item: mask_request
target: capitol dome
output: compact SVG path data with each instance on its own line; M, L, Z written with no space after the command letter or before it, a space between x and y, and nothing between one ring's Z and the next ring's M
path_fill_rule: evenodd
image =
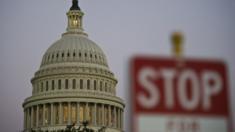
M76 62L77 64L78 65L82 63L93 64L97 64L102 66L107 67L107 63L106 58L101 48L94 42L87 37L87 35L74 33L66 33L62 35L62 38L57 41L49 47L49 48L44 55L41 65L41 67L52 64L61 63L65 63Z
M78 0L73 0L73 4L67 14L68 18L67 32L63 33L61 38L50 46L42 57L42 61L39 69L35 72L34 76L31 80L32 86L32 96L26 98L23 104L24 112L24 128L23 132L39 131L46 132L60 132L65 129L67 125L73 125L76 129L82 128L82 123L87 122L92 129L96 131L109 132L123 132L123 127L124 101L120 98L116 96L116 85L118 81L110 70L104 53L100 47L94 42L88 38L88 36L84 31L82 27L82 19L84 14L78 5Z

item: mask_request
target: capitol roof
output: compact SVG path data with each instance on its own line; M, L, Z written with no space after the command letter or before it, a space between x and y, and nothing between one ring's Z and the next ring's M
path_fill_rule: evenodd
M68 63L72 62L83 63L92 63L99 64L105 66L107 66L106 56L105 55L100 47L86 36L81 34L69 33L68 34L64 34L61 39L60 39L50 46L44 55L42 62L41 67L46 65L58 63Z
M96 43L89 39L87 34L84 31L82 25L82 21L84 13L82 12L80 8L77 4L76 1L73 1L73 6L69 9L71 10L67 13L68 19L68 25L67 30L62 36L62 37L50 46L44 55L42 60L41 67L42 68L51 64L55 65L56 64L67 63L71 63L71 62L79 64L83 63L84 64L96 64L105 68L108 68L106 57L102 50Z

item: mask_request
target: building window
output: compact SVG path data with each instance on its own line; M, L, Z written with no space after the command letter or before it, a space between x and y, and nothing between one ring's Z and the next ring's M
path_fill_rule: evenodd
M115 111L116 115L116 125L118 129L119 126L118 118L119 114L117 108Z
M55 86L54 81L54 80L52 80L52 90L54 90L54 84Z
M107 92L107 82L105 82L105 92Z
M39 117L38 122L39 120L39 126L42 126L43 124L43 107L41 106L39 106Z
M79 109L79 118L80 122L84 121L85 109L84 111L85 106L82 104L80 104Z
M50 122L50 109L49 105L46 105L45 108L45 112L44 110L45 114L44 120L46 125L48 125Z
M62 59L64 57L64 53L62 53Z
M100 91L102 91L103 83L104 82L100 81Z
M76 107L76 103L72 103L71 110L71 119L72 123L76 123L77 121L77 112L75 111L77 111Z
M88 116L86 120L88 120L88 122L92 123L92 119L93 121L92 116L93 116L92 112L93 108L92 110L92 105L88 105L88 111L87 109Z
M66 124L68 123L68 104L64 104L63 107L63 123Z
M87 83L87 88L89 91L90 87L90 80L88 78Z
M66 79L65 82L65 88L68 89L68 79Z
M73 57L77 56L76 55L75 51L73 54Z
M102 125L102 119L103 121L102 114L102 106L100 105L98 105L97 110L97 123L98 125Z
M99 112L100 106L98 104L96 107L96 121L97 125L101 125L99 123L100 117L99 116Z
M43 92L43 82L41 82L41 92Z
M109 118L108 108L109 107L105 106L105 112L104 110L105 115L104 113L105 117L105 125L108 126Z
M72 84L72 88L75 89L76 87L76 79L73 79Z
M59 124L59 105L57 103L54 108L55 118L55 124Z
M33 89L32 94L36 93L35 92L35 85L33 85Z
M114 127L114 108L115 107L111 108L111 126Z
M96 81L96 80L94 80L94 90L98 89L97 88L96 84L97 86Z
M35 84L37 85L37 90L36 88L37 92L41 92L40 91L39 83Z
M48 84L48 81L46 81L46 91L48 91L48 86L49 88Z
M72 21L72 26L74 27L78 27L78 20L74 19Z
M58 80L58 89L61 89L61 80Z
M36 107L32 107L33 111L32 116L33 114L33 126L36 126Z
M84 80L80 79L80 89L83 89L83 81Z

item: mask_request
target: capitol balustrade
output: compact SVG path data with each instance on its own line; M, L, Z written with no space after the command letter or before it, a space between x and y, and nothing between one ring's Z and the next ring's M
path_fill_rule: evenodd
M116 106L114 106L106 104L97 103L81 102L61 102L57 103L53 103L41 104L25 108L24 112L24 129L38 128L42 128L50 126L60 126L65 125L63 126L69 125L74 123L78 125L80 125L80 123L84 121L88 121L90 126L104 126L112 128L121 129L123 129L123 109Z

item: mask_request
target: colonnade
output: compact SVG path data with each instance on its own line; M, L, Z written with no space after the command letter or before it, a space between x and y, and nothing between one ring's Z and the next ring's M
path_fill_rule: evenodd
M99 103L81 102L57 102L55 103L48 103L35 105L28 107L24 109L24 129L28 129L35 128L64 125L72 124L74 123L78 125L83 121L88 121L90 126L104 126L112 128L123 129L123 109L119 107L112 105Z

